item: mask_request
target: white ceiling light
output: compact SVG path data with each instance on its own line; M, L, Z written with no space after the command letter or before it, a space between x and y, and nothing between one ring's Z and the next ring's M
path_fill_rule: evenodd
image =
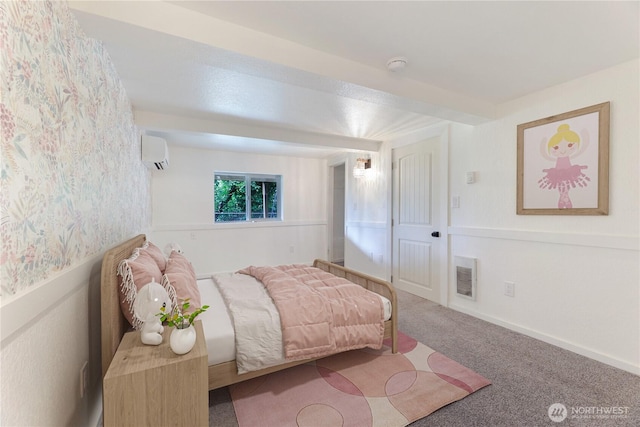
M407 64L407 59L406 57L398 56L399 57L394 57L388 60L387 63L387 69L393 72L399 71L405 68Z

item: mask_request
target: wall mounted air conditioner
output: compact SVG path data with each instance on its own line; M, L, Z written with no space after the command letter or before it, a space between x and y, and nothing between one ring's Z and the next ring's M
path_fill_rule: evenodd
M163 170L168 168L169 162L169 154L166 140L158 137L147 135L141 135L141 149L142 161L145 166L150 169Z

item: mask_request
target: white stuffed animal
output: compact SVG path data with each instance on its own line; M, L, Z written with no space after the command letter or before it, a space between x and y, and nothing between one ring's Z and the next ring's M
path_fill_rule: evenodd
M164 249L164 254L165 254L168 259L173 251L180 253L178 254L183 254L183 250L181 248L179 244L173 242L167 244Z
M134 312L136 316L143 321L141 332L141 340L144 344L151 345L158 345L162 343L162 334L164 329L160 320L157 314L160 313L161 307L165 307L165 312L170 312L172 308L172 304L168 294L164 287L153 280L141 288L137 293L133 306Z

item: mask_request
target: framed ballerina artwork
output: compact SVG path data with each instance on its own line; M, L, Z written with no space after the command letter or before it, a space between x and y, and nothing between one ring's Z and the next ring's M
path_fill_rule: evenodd
M608 202L609 126L610 102L600 104L518 125L517 132L517 215L608 215Z

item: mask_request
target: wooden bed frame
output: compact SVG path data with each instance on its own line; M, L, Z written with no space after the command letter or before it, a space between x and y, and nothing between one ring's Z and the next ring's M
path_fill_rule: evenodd
M146 236L141 234L124 242L105 252L102 263L101 278L101 319L102 373L104 377L123 336L131 328L121 311L119 299L117 267L121 260L128 258L135 248L143 246ZM390 300L392 304L392 314L391 319L385 322L385 338L391 338L393 354L397 352L397 296L394 288L390 283L323 260L314 260L314 266L355 283L383 296ZM308 362L312 359L287 363L260 370L238 375L235 360L214 365L208 366L208 379L209 391L270 373Z

